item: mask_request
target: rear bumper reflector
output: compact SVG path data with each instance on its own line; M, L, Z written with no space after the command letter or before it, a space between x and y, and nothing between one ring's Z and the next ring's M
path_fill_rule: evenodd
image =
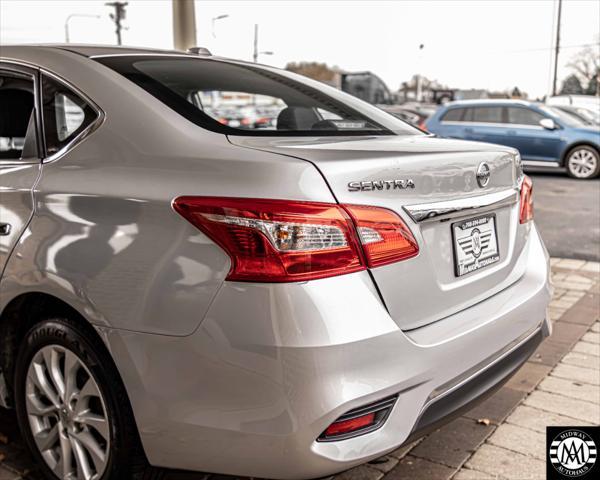
M341 416L326 429L316 440L320 442L327 442L343 440L372 432L382 427L389 415L397 399L397 395L387 398L352 410Z

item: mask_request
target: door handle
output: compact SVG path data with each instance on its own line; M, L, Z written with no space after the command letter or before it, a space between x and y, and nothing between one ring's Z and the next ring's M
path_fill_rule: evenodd
M5 223L0 223L0 236L6 236L10 234L11 230L11 224Z

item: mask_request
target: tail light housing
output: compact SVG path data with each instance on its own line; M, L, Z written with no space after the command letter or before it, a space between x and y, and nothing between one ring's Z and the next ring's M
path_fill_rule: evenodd
M304 281L349 273L387 264L417 255L418 247L410 230L393 211L376 207L348 206L326 203L236 198L183 196L173 200L173 208L180 214L224 249L231 258L231 267L226 280L261 282L285 282Z
M521 185L520 194L520 224L526 223L533 219L533 183L530 177L524 175Z
M392 263L413 257L419 253L417 243L411 231L397 214L393 211L377 207L353 205L343 206L352 218L366 257L368 267L372 268Z

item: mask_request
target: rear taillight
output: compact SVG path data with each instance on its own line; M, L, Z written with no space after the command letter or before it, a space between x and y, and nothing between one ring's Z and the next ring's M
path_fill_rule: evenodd
M418 252L417 243L409 229L399 216L392 211L383 208L354 205L343 206L353 219L367 260L368 267L372 268L392 263L415 256Z
M521 185L520 198L520 223L523 224L528 222L533 219L533 191L532 193L533 185L532 180L526 174L523 178Z
M284 282L303 281L350 273L398 261L416 255L418 248L410 230L394 212L382 208L359 206L341 206L336 204L255 199L187 196L174 199L173 206L175 210L207 235L227 252L233 262L226 280L261 282Z
M178 197L173 204L175 210L219 244L230 256L232 263L227 280L266 282L279 282L300 281L337 275L362 270L365 266L350 218L339 206L333 204L215 197Z

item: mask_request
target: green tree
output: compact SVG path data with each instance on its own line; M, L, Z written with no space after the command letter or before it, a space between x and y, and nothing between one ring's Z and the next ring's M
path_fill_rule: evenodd
M572 74L566 78L563 82L560 94L583 94L584 90L579 79L575 74Z

